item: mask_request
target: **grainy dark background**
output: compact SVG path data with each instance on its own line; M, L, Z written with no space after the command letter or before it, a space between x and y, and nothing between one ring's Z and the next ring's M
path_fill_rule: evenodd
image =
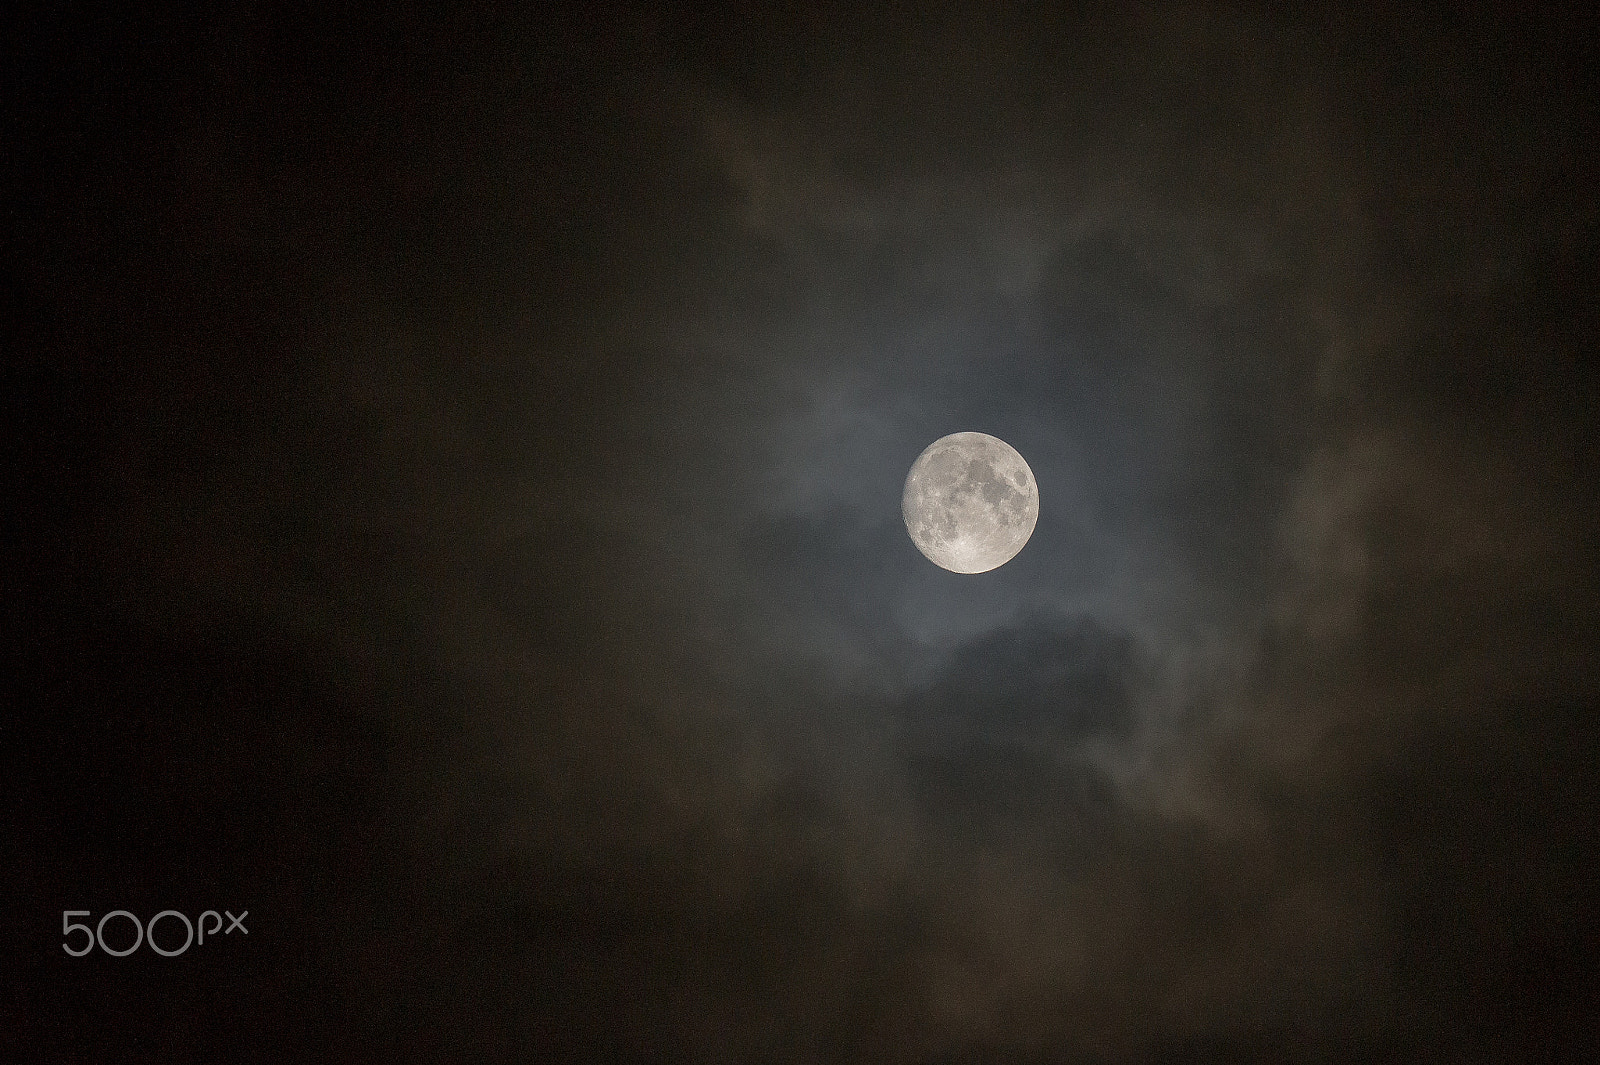
M264 3L189 10L59 4L6 17L4 163L12 492L3 602L14 680L3 716L7 1057L19 1061L1370 1062L1579 1061L1595 1036L1597 752L1596 226L1595 23L1478 9L1159 5L567 9L554 4L439 5L439 14ZM928 441L968 428L998 434L1026 455L1042 487L1038 531L1015 561L975 578L936 570L900 526L901 479ZM175 958L63 954L60 911L249 909L248 929Z

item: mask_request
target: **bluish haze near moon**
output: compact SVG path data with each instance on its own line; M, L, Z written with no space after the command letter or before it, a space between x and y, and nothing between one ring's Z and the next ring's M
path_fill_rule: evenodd
M19 1015L0 1026L28 1060L1082 1064L1581 1061L1594 1031L1597 714L1596 240L1593 25L1458 8L1121 5L705 12L466 4L429 11L231 4L192 20L147 9L106 20L66 5L9 36L7 141L20 161L5 215L20 318L15 569L2 601L21 683L1 732ZM931 440L977 428L1025 455L1043 510L1020 552L977 576L931 565L907 535L905 479ZM59 911L249 909L250 940L231 954L68 959Z
M1039 515L1038 487L1024 459L1010 446L988 434L965 432L946 435L928 446L911 466L902 495L902 516L912 541L930 561L955 573L982 573L1003 564L1020 551L1032 534Z

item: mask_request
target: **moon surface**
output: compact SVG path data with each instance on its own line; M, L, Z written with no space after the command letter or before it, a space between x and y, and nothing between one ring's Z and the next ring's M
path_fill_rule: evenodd
M1036 481L1027 463L1014 448L995 437L980 432L962 432L941 437L926 448L912 466L905 484L902 503L903 518L912 541L929 560L951 572L971 574L989 571L1012 559L1030 539L1038 518L1039 500Z

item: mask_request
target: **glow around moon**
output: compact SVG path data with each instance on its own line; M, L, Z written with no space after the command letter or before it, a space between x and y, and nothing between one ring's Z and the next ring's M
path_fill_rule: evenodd
M941 437L926 448L913 465L906 480L902 503L903 518L912 541L927 558L944 569L959 573L980 573L996 568L1013 558L1030 538L1038 519L1039 501L1036 481L1023 457L1005 442L984 433L964 432Z

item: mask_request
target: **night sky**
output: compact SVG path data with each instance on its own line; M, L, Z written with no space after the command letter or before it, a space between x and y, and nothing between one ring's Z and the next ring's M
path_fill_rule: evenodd
M1600 222L1595 25L1474 8L912 5L861 10L437 4L433 14L263 2L200 14L62 4L10 20L3 75L10 466L4 610L11 690L0 713L0 861L7 883L0 1055L15 1062L1267 1063L1580 1061L1600 1030L1600 534L1596 404ZM944 572L917 553L899 511L906 471L930 441L958 430L995 434L1027 458L1041 489L1037 531L1012 562L978 576ZM249 910L247 927L176 956L65 953L61 912Z

